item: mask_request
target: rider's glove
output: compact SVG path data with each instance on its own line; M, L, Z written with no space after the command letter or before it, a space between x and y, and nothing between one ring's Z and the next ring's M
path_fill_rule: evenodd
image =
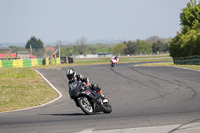
M90 84L89 82L88 82L84 85L88 87Z

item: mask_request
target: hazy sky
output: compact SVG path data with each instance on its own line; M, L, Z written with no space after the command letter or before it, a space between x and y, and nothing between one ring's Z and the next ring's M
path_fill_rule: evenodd
M191 0L0 0L0 43L11 42L9 43L20 42L26 43L32 36L40 39L44 42L57 42L58 40L65 41L75 41L83 36L87 38L87 40L112 39L123 39L128 40L145 39L148 37L156 35L163 38L174 37L179 30L180 32L180 17L181 9L185 8L187 3Z

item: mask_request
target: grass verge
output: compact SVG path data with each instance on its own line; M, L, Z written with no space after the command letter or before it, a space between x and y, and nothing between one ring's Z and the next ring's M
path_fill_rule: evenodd
M1 69L0 70L0 112L9 111L25 108L31 107L43 104L48 102L54 99L58 96L57 94L51 87L44 83L44 82L41 78L33 69L29 68L3 68Z
M200 70L200 65L176 65L172 62L168 62L164 63L151 63L141 64L137 66L172 66L186 68L197 70Z

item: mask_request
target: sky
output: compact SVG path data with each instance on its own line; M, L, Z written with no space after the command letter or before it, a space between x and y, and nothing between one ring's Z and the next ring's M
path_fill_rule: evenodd
M124 40L134 40L139 39L144 40L152 36L157 36L164 38L174 37L181 28L180 23L180 17L181 9L185 8L187 3L191 0L0 0L0 43L25 43L33 36L41 40L45 43L54 43L60 41L65 41L74 42L84 36L88 40L99 40L104 39L111 40L115 40L119 39Z

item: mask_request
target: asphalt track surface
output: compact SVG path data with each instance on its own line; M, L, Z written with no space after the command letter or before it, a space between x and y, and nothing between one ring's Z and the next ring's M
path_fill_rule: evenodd
M107 96L111 102L113 109L111 114L98 113L90 116L84 114L79 107L78 109L73 100L71 100L68 94L68 86L65 74L68 67L48 69L43 69L37 70L41 73L62 93L63 97L58 100L57 101L42 107L21 111L14 112L0 113L0 133L62 133L99 131L107 132L119 129L126 131L125 129L129 129L143 127L154 127L166 125L178 125L166 131L169 133L177 133L187 128L191 128L190 126L186 127L185 126L193 124L200 125L200 72L171 67L138 67L133 63L126 64L119 64L116 68L112 68L108 65L78 66L73 67L78 73L89 77L91 83L97 83L102 87L103 91ZM134 132L131 129L130 132Z

